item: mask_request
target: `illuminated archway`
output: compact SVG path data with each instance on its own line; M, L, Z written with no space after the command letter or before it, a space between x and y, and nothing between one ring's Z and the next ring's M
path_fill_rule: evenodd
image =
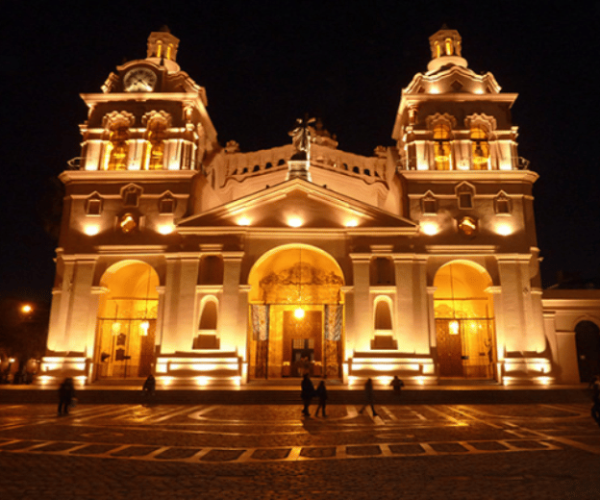
M341 375L343 321L343 299L341 289L344 283L343 274L337 262L326 252L308 245L295 244L279 247L263 255L254 265L249 275L248 282L250 286L249 378L277 378L289 376L299 376L306 372L316 376L326 375L335 378Z
M459 377L481 379L493 379L495 375L496 349L493 304L492 296L488 289L493 283L487 271L474 263L466 261L454 261L439 269L435 277L434 309L436 328L437 348L440 377Z
M115 264L105 272L99 284L107 291L102 296L99 304L95 352L95 379L114 378L146 377L152 370L155 354L155 337L158 302L157 288L159 281L156 271L149 265L142 262L129 260Z

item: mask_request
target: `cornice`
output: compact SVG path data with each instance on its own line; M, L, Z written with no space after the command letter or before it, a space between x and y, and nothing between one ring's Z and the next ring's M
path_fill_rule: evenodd
M461 181L465 180L470 181L504 182L511 181L516 182L521 181L525 181L532 184L538 180L539 176L536 172L529 170L459 170L446 171L426 170L399 170L398 174L411 181L442 181L446 182L451 181Z
M125 254L130 255L153 255L166 253L168 246L164 245L100 245L93 248L101 255L121 255Z
M199 173L199 171L193 170L132 170L116 171L94 170L66 170L59 175L59 179L65 184L69 182L113 181L121 181L125 182L130 181L164 181L183 180L187 181L191 179Z
M178 92L119 92L117 93L90 93L80 94L80 96L87 104L91 104L111 102L138 101L166 101L191 102L196 101L203 106L201 97L198 93Z
M472 255L497 255L498 246L494 245L428 245L424 248L431 254L442 256L450 255L456 257ZM527 254L530 258L530 254Z

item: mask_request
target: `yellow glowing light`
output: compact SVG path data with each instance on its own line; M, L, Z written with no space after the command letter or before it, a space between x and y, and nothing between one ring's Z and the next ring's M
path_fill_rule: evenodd
M150 326L149 321L143 321L140 325L140 335L143 336L147 336L148 334L148 330Z
M33 309L31 305L27 304L26 304L22 306L21 311L26 314L31 313Z
M358 221L355 219L349 219L345 224L346 227L357 227L358 225Z
M449 324L449 333L452 335L458 335L459 333L459 322L456 320L451 320Z
M197 376L199 377L195 377L196 383L201 386L206 386L210 382L210 378L206 376Z
M158 231L160 234L167 235L173 233L175 228L174 227L172 224L168 224L164 225L158 226Z
M297 308L294 312L294 317L299 320L303 319L305 315L305 311L301 308Z
M121 324L118 322L114 322L111 327L112 333L113 336L117 336L120 334Z
M552 378L547 376L538 376L537 379L538 383L546 386L551 384L552 380Z
M508 224L502 223L504 224L498 224L495 229L498 234L505 236L512 234L513 230L513 228Z
M458 227L465 235L470 236L476 231L477 227L475 220L470 217L465 217L459 222Z
M249 226L251 222L251 221L248 217L244 216L238 219L237 224L241 226Z
M84 228L84 233L89 236L93 236L99 234L100 230L100 229L99 225L95 224L86 224Z
M296 227L294 228L300 227L303 225L303 221L301 218L297 217L290 217L289 219L288 217L287 224L291 227Z
M137 223L134 218L132 214L126 213L128 214L123 215L121 218L119 225L120 225L121 229L124 233L129 233L133 231L137 226Z
M430 222L425 222L421 224L421 229L425 234L430 235L434 235L438 233L439 231L439 227L436 223Z

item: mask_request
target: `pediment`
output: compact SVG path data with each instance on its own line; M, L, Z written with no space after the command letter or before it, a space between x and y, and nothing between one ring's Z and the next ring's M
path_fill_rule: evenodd
M178 223L178 229L182 232L194 232L194 229L225 228L246 230L255 229L281 229L341 231L383 228L400 231L417 231L417 224L393 214L335 192L300 179L294 179L246 197L231 202L203 213L186 218Z

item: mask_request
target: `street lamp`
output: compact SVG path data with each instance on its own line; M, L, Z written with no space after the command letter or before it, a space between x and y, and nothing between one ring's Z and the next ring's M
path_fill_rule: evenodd
M28 315L33 311L33 307L29 304L24 304L23 306L22 304L21 311L22 313Z

